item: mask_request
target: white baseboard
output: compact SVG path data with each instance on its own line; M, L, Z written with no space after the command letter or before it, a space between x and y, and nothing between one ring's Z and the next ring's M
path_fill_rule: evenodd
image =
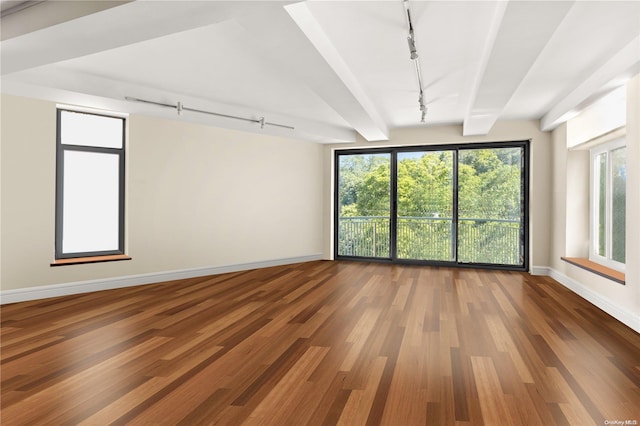
M540 275L549 276L584 299L596 306L637 332L640 333L640 315L629 311L617 305L608 299L590 289L581 283L550 267L543 267L538 266L529 268L532 275Z
M6 304L83 293L121 288L160 282L227 273L262 268L320 260L324 257L320 254L311 255L230 265L186 269L102 279L42 286L11 290L0 291L0 304Z
M549 276L550 276L550 274L551 268L543 266L531 266L530 269L530 274L534 275Z

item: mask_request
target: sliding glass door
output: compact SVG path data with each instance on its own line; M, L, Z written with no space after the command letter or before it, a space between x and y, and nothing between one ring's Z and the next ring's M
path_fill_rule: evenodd
M524 156L524 147L510 147L506 148L471 149L459 150L458 177L458 262L466 263L512 265L518 266L524 264L524 176L523 172Z
M374 259L413 263L489 266L524 270L528 268L527 256L528 234L527 222L528 172L528 141L507 143L450 145L387 149L336 151L335 161L336 169L335 253L337 258Z
M337 252L339 256L377 258L391 258L390 239L391 185L391 153L373 154L340 155L336 163L337 169L337 201L336 205L337 213Z
M455 223L453 219L454 201L454 151L410 151L397 153L397 259L431 260L436 261L455 261Z

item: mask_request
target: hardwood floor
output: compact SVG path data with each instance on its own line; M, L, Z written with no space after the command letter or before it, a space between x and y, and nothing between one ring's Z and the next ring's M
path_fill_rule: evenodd
M280 425L328 424L446 425L452 424L495 425L604 425L606 421L640 421L640 335L546 277L513 272L321 261L2 306L1 339L1 421L3 425L61 424L267 424Z

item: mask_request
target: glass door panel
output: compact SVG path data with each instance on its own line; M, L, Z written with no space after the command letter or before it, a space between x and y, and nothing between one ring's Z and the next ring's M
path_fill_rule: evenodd
M339 155L336 166L338 174L337 225L337 256L380 258L391 258L390 242L391 180L391 153L379 154Z
M462 263L474 263L508 265L523 265L524 261L523 227L524 223L523 166L523 147L511 147L509 148L467 149L459 150L458 177L458 261Z
M453 210L454 182L454 151L417 151L415 152L398 152L397 157L397 258L404 259L442 261L455 261L455 255Z

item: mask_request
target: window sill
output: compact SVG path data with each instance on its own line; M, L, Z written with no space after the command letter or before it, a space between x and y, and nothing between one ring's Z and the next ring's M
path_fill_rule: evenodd
M56 266L60 266L82 264L96 263L116 261L129 260L133 259L130 256L122 254L124 255L111 255L99 256L85 257L62 259L58 259L54 262L49 265L53 267Z
M625 275L624 273L589 260L590 259L585 258L565 257L561 257L561 259L571 264L596 274L614 281L621 284L625 285Z

